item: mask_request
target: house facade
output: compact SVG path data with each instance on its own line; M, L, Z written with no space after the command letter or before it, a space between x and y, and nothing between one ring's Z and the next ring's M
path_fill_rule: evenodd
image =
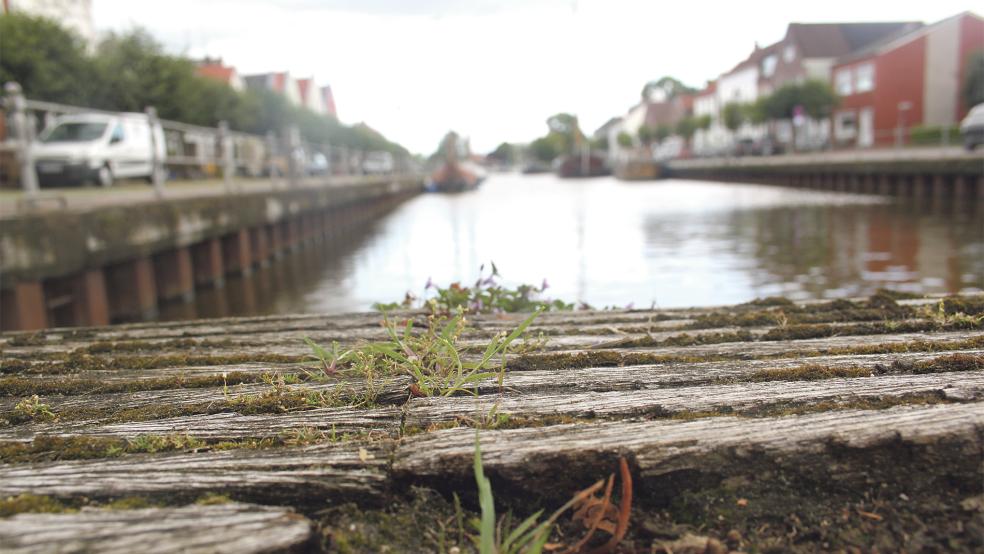
M326 114L337 118L337 112L336 105L332 90L328 84L319 88L319 90L324 108Z
M964 12L931 25L882 41L865 50L838 60L833 67L833 83L842 101L833 115L834 141L840 147L866 147L905 144L914 126L950 127L956 125L971 107L964 104L960 93L969 59L975 51L984 50L984 19L970 12Z
M294 106L299 106L303 105L302 97L297 81L287 72L272 72L245 76L243 79L247 87L262 90L269 90L280 94L285 97L290 104Z
M315 113L322 114L326 113L322 95L320 94L317 86L314 82L313 78L297 79L297 84L302 106Z
M805 117L776 121L766 125L756 125L745 122L733 133L724 125L722 111L727 104L748 104L772 93L784 85L811 80L818 80L831 83L833 66L843 57L862 50L885 39L910 32L922 26L919 22L903 22L790 24L782 40L765 47L756 46L748 57L720 76L696 97L694 107L694 115L699 116L707 115L711 117L710 129L697 131L694 140L694 153L698 155L717 155L728 152L740 139L762 140L767 137L788 149L806 150L826 147L831 141L831 125L828 119L815 120Z
M221 59L213 59L207 58L196 67L196 73L200 76L215 80L226 84L238 92L245 90L245 84L242 78L234 67L224 65Z

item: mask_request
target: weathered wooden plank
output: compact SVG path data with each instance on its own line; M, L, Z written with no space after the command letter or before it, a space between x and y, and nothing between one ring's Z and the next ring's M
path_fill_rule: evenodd
M508 371L503 384L510 390L520 392L596 391L633 390L671 386L690 385L730 379L740 379L762 370L799 368L808 365L834 369L855 368L864 368L873 372L886 372L895 364L903 366L931 361L950 354L984 355L984 349L968 349L943 353L933 352L917 352L882 354L821 356L806 358L787 358L752 360L731 360L704 362L673 362L658 364L628 364L620 366L588 367L584 368ZM479 391L483 393L496 392L497 384L490 380L479 384Z
M903 406L882 410L845 410L784 417L753 418L715 417L684 421L609 422L488 431L480 432L484 464L487 470L521 488L536 488L557 477L561 467L566 480L575 477L591 481L599 476L578 474L621 456L630 457L642 479L685 469L725 471L722 463L755 465L762 462L762 457L799 459L806 455L821 463L834 454L830 445L857 450L876 448L884 443L922 445L950 441L964 445L966 456L980 456L984 426L984 403L971 403L929 406ZM474 454L475 430L458 428L429 433L405 442L396 452L393 469L397 478L464 477L470 472Z
M269 383L231 385L227 387L181 388L115 393L90 393L78 395L59 395L45 396L40 399L58 415L74 411L92 412L102 410L122 411L157 406L219 405L235 403L251 396L268 394L277 390ZM331 393L339 389L348 397L359 397L366 392L366 383L364 379L346 378L327 382L313 382L279 387L285 393ZM405 400L410 379L402 376L378 380L374 385L377 395L377 402L385 404L397 403ZM0 398L0 415L14 408L23 396Z
M379 322L382 316L376 312L335 316L312 315L233 318L177 322L131 324L105 329L56 329L33 333L14 333L0 336L0 344L14 355L20 355L17 345L32 345L41 353L49 349L54 352L81 345L111 341L162 342L193 338L217 341L231 341L268 335L274 338L279 335L301 336L318 333L328 338L351 339L363 335L380 336ZM733 314L761 310L782 311L783 307L767 307L750 305L662 310L625 310L549 312L540 315L532 328L534 332L544 331L550 334L569 334L574 327L590 334L620 333L619 328L639 329L648 327L655 330L685 326L698 317L710 314ZM489 334L513 327L527 315L521 314L469 315L470 323L481 332ZM938 298L899 301L899 305L916 306L934 304ZM394 318L414 317L423 320L423 311L393 313ZM824 301L809 301L798 304L804 308Z
M188 434L200 439L224 440L278 436L300 428L339 432L368 431L396 433L401 423L421 428L462 418L480 419L496 405L499 412L526 418L557 417L618 417L661 416L682 412L697 412L713 410L753 411L776 406L801 407L822 402L858 402L863 400L899 398L908 395L935 395L942 399L968 400L984 396L984 370L924 375L886 375L806 381L780 381L665 387L652 383L635 390L613 390L602 392L590 389L539 392L537 387L521 390L510 388L505 394L484 394L480 396L413 398L404 411L396 406L368 409L325 408L281 414L245 415L230 413L176 417L144 421L103 424L96 421L71 421L22 425L0 430L0 441L29 442L39 435L133 438L142 435ZM550 377L555 383L564 377L555 371Z
M288 505L322 505L345 501L372 503L378 502L386 486L385 466L388 456L387 447L382 443L321 444L303 447L256 450L246 449L212 452L140 454L120 458L9 465L0 465L0 495L7 496L25 493L60 497L85 496L93 498L114 498L130 496L146 496L166 499L170 502L211 492L264 503L282 503Z
M195 505L173 508L155 508L128 510L85 509L77 513L53 514L20 514L8 519L0 519L0 550L9 554L34 554L96 552L107 554L156 553L225 553L234 554L284 552L301 547L312 539L313 525L309 520L286 509L238 503L228 503L208 506Z
M739 359L750 359L764 357L802 357L815 353L822 353L841 348L859 348L876 345L904 344L912 341L951 342L961 341L984 336L980 331L953 331L949 332L882 334L875 335L837 336L822 338L774 341L732 342L683 346L648 347L612 349L607 351L626 353L686 356L694 358L710 356L729 357ZM563 350L547 353L546 356L568 353L577 354L584 351L577 349L567 351Z
M929 361L939 357L940 353L913 352L887 354L820 356L806 360L791 358L768 360L740 360L688 363L642 364L608 367L514 371L507 371L505 385L511 392L539 392L632 390L689 384L741 377L760 370L799 367L806 363L834 368L865 367L873 371L880 366L890 366L894 363L910 364ZM46 396L41 399L57 414L77 410L128 410L163 404L176 406L212 403L219 404L245 396L271 392L272 386L265 384L243 384L234 386L143 391L122 393ZM365 391L365 382L357 378L346 378L338 382L316 383L288 386L287 391L328 392L339 387L357 396ZM410 380L408 376L397 376L377 384L380 404L404 402ZM154 373L145 371L125 372L106 372L106 380L124 379L126 375L141 377ZM498 392L497 380L491 379L478 384L478 391L483 394ZM0 414L13 408L22 397L0 397ZM983 354L984 350L961 350L947 353ZM207 368L197 368L203 370L195 374L209 375Z
M89 343L107 341L164 340L190 338L212 339L233 338L243 335L250 337L292 332L302 335L312 332L340 332L343 336L363 330L377 333L381 315L375 312L335 315L309 314L264 316L168 322L138 323L99 328L50 329L34 333L6 333L0 337L0 345L10 352L19 352L14 345L28 341L36 348L58 343L84 345ZM751 310L763 310L762 306L741 305L647 310L607 310L559 312L547 312L540 315L532 330L569 327L600 328L611 326L652 324L655 328L684 324L699 316L718 312L735 313ZM527 315L521 314L469 315L473 325L490 333L514 326ZM899 300L901 306L923 306L936 304L940 298L931 296L923 299ZM423 311L410 312L393 312L392 317L399 318L411 316L422 317ZM797 306L810 306L827 302L822 300L798 301ZM679 320L674 322L663 321L669 319ZM864 301L856 298L851 301Z
M83 435L105 437L131 438L143 435L187 434L199 439L216 441L249 438L281 437L296 432L301 429L311 429L330 433L377 432L384 435L393 433L399 429L401 411L399 407L389 406L371 409L325 408L279 414L245 415L234 413L223 413L185 416L154 420L107 424L93 423L85 421L73 422L39 423L10 427L0 430L0 441L15 442L30 442L38 435L61 436Z
M465 417L479 420L496 406L499 413L533 419L557 416L577 418L648 417L684 412L720 411L751 412L775 406L779 411L831 402L857 403L864 400L897 398L909 395L933 394L945 399L967 400L984 398L984 371L971 372L928 375L887 376L827 379L820 381L779 381L604 392L580 392L486 395L477 397L431 398L416 398L412 400L406 417L406 424L425 428L430 425Z

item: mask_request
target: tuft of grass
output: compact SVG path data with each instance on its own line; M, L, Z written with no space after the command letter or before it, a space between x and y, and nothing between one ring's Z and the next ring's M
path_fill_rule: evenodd
M433 296L423 301L420 306L435 314L451 314L461 310L470 313L520 313L549 310L562 311L574 309L574 304L560 300L544 298L543 294L549 286L545 279L541 285L522 284L515 287L507 287L501 284L501 276L495 264L491 263L491 273L486 277L484 273L484 263L479 270L479 275L475 282L470 286L457 282L452 283L446 288L435 285L429 280L425 287L425 297L433 288ZM409 291L402 302L382 303L374 304L373 308L382 311L413 308L418 299Z
M481 514L476 526L479 534L473 538L480 554L540 554L549 537L551 529L555 521L573 502L568 503L546 520L537 523L544 510L537 511L511 530L507 522L509 514L497 523L491 483L483 469L479 435L476 431L474 463L473 468L478 489Z
M397 325L385 312L383 325L390 339L341 352L334 344L331 351L320 347L308 339L314 355L327 368L336 373L342 371L363 376L366 380L368 390L374 390L376 381L382 376L407 375L412 378L411 393L417 396L448 396L460 393L477 394L474 389L478 382L495 377L501 389L506 368L505 357L516 340L520 338L542 310L536 310L510 333L501 332L491 338L478 359L471 359L464 356L466 348L459 341L468 324L462 310L451 317L431 315L426 328L417 331L411 318Z

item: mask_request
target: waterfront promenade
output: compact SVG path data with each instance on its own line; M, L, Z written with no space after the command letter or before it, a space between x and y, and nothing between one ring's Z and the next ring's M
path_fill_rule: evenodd
M283 253L348 231L374 219L423 189L420 175L380 175L305 179L290 187L285 181L255 180L232 180L229 187L220 182L184 182L168 186L160 198L150 186L131 185L110 189L57 190L29 198L21 193L5 192L0 215L0 272L4 274L2 329L36 329L60 325L92 325L155 318L160 302L190 301L200 287L221 287L227 275L243 275Z
M905 147L907 148L861 149L804 153L791 153L779 155L681 159L665 162L666 175L678 178L771 184L818 189L913 197L917 199L943 198L984 203L984 150L968 151L958 147Z

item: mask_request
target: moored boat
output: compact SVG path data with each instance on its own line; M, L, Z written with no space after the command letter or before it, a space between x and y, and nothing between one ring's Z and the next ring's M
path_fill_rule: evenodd
M582 154L565 155L555 160L555 173L562 178L590 177L608 175L610 171L607 166L603 157L592 153L586 152Z

